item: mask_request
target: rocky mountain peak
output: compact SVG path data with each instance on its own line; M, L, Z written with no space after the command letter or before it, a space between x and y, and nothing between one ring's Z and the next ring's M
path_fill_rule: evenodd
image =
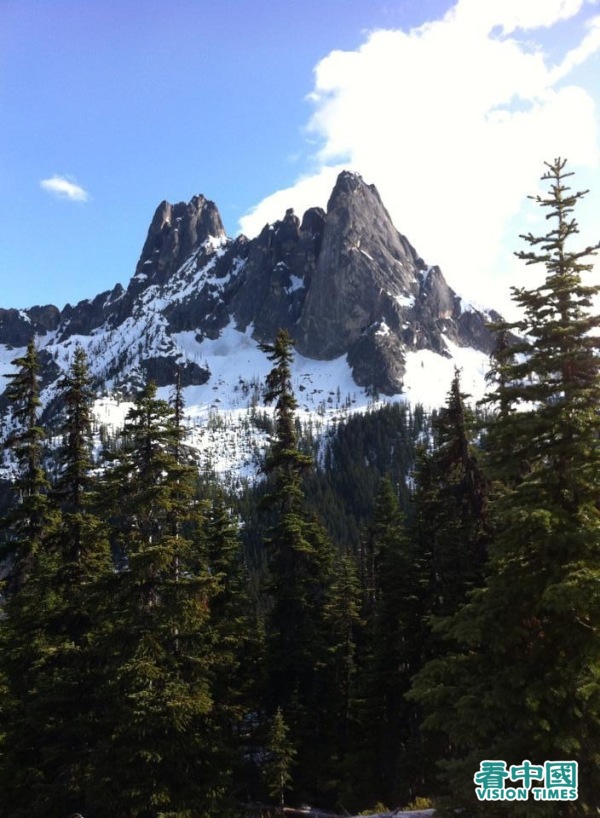
M366 184L359 174L344 171L339 175L326 209L310 208L300 218L291 208L254 238L227 239L216 205L200 194L187 203L161 202L154 214L131 282L59 311L51 306L18 311L0 310L0 353L9 361L13 356L11 349L23 346L34 333L38 335L44 368L44 384L50 390L68 363L76 342L87 349L96 381L104 388L133 392L151 377L160 386L170 386L179 372L183 385L205 389L207 402L216 401L224 381L219 374L224 356L236 355L233 339L244 349L255 348L257 341L272 341L280 328L288 328L303 358L337 362L335 366L350 367L354 384L382 394L393 395L404 391L411 364L424 350L450 359L458 346L489 353L493 343L485 314L465 302L449 287L439 267L429 267L394 225L375 186ZM238 373L243 381L248 372Z
M164 201L158 206L152 219L135 273L137 283L148 282L164 284L175 271L196 251L205 243L211 239L222 241L225 237L225 232L217 206L202 195L195 195L188 204L181 202L174 204Z
M364 196L374 195L381 203L378 192L375 186L366 184L361 175L352 171L343 170L339 174L329 199L327 207L328 212L336 207L338 198L348 196L351 200L356 194Z
M366 184L358 174L345 171L340 174L328 203L321 249L300 323L298 337L299 348L308 356L328 359L339 356L357 342L364 332L385 314L395 315L394 300L407 302L419 293L418 272L426 267L409 242L396 230L375 186Z

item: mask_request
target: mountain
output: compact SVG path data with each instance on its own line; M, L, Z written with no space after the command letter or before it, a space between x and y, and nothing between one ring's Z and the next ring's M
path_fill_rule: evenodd
M297 348L296 376L302 408L322 414L340 407L361 406L378 394L393 400L404 394L417 401L434 402L425 390L442 381L442 390L435 402L443 400L455 361L467 369L467 388L482 379L493 340L486 321L500 316L476 309L449 288L439 267L427 265L404 236L396 230L375 186L366 184L357 173L341 172L325 210L311 207L300 219L290 208L281 220L266 226L256 238L227 238L216 204L199 194L188 203L160 203L152 219L136 269L126 289L120 286L62 310L50 305L20 310L0 309L0 376L10 369L9 363L35 333L40 350L45 403L52 411L56 383L78 343L86 349L94 377L106 401L116 392L125 398L152 377L159 387L171 387L179 370L188 405L211 409L243 409L260 401L260 382L268 368L256 344L272 340L280 326L289 329ZM0 393L0 410L7 404Z

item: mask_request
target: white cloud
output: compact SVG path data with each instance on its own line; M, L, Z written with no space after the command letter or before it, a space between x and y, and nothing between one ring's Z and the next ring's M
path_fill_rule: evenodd
M62 199L79 202L84 202L88 201L90 197L88 192L71 178L65 176L55 175L51 177L40 181L40 187L56 197Z
M483 303L505 307L510 284L523 284L523 267L516 268L511 251L522 246L517 234L526 231L522 221L530 210L525 196L536 191L545 160L564 155L579 178L582 168L596 172L600 184L597 112L591 92L581 85L581 65L600 50L598 18L591 19L578 44L551 58L535 37L580 13L593 0L459 0L444 18L408 32L384 30L373 32L358 50L350 52L333 51L317 65L311 101L315 108L307 129L319 146L313 157L318 170L292 187L266 198L241 220L242 231L252 236L267 222L280 218L290 205L300 212L308 205L325 205L336 171L342 166L359 171L368 183L375 183L396 225L429 263L439 263L452 286ZM571 70L579 65L578 86L570 77ZM582 179L578 187L591 186Z

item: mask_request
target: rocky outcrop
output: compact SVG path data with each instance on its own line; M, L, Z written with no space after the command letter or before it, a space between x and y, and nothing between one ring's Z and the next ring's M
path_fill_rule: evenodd
M237 323L243 328L253 322L255 337L261 341L273 339L279 328L289 329L293 334L303 311L306 295L310 288L312 277L321 248L325 218L324 212L319 207L306 211L302 223L290 208L282 220L272 225L266 225L258 237L251 243L240 286L233 304L233 310Z
M181 202L173 205L165 200L159 205L152 220L132 282L136 291L152 284L164 284L174 272L186 262L195 251L211 238L221 240L225 238L225 231L216 205L201 195L197 195L187 204Z
M439 267L428 267L407 239L396 230L375 186L366 184L357 173L341 172L325 209L311 207L301 218L290 209L275 224L267 225L255 239L227 240L216 205L201 195L195 196L188 204L162 202L153 216L136 270L126 289L120 286L60 311L51 305L23 310L0 310L0 343L14 347L24 346L35 334L44 350L44 385L60 375L58 363L67 360L73 337L85 338L97 383L130 391L151 377L160 387L172 384L178 371L184 385L206 383L211 376L199 345L217 339L229 324L246 331L257 341L272 341L280 328L287 327L304 357L324 360L346 355L357 385L386 395L402 392L407 355L416 350L428 349L449 356L447 341L489 353L494 343L487 321L499 315L481 312L462 300L448 285Z
M423 264L410 244L396 231L375 187L364 183L358 174L342 172L329 200L325 221L322 244L298 329L298 348L305 356L319 358L333 358L346 353L361 336L386 310L393 310L393 299L409 300L417 294L418 282L415 273Z
M154 381L158 387L173 385L179 376L181 386L196 385L201 385L207 382L210 376L208 369L200 367L196 363L188 361L180 364L172 357L162 356L151 356L144 360L141 368L143 373L143 382L150 380Z
M56 330L60 322L60 311L53 305L33 307L25 310L9 309L0 309L0 344L5 344L14 347L26 346L34 336L44 336L49 332Z
M73 306L67 304L60 315L59 329L57 340L63 341L74 335L88 335L101 326L109 319L114 319L116 306L123 296L124 292L122 285L118 284L112 290L101 293L92 300L84 300Z

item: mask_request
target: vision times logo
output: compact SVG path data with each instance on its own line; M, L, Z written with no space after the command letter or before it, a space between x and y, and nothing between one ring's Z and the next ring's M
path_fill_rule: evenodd
M578 796L578 763L574 761L545 761L543 765L535 765L525 759L521 764L513 765L508 768L506 762L501 760L485 760L480 763L480 769L474 776L477 798L481 801L526 801L530 799L538 801L576 801ZM519 785L514 787L507 785L507 781Z

